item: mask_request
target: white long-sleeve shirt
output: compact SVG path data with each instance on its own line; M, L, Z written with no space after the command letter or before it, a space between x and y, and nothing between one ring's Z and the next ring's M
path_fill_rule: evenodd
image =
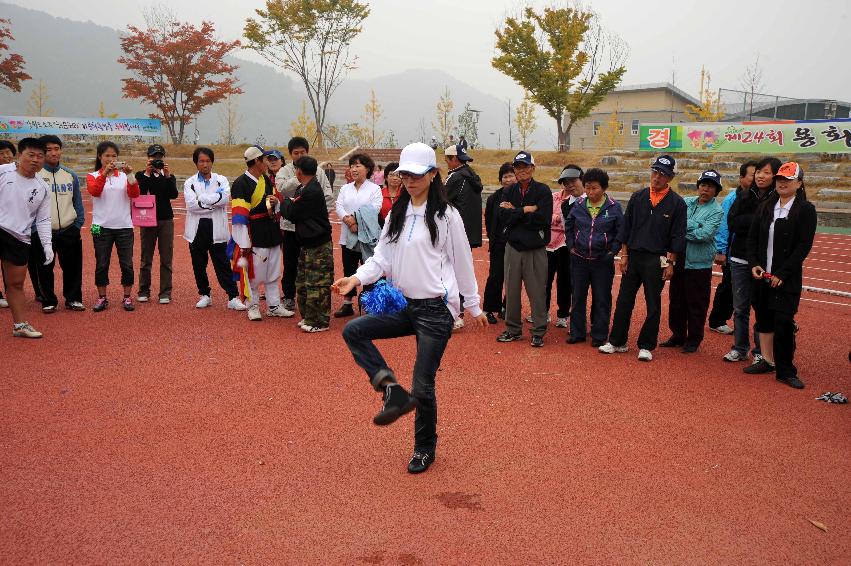
M37 175L32 178L25 177L17 172L16 163L0 165L0 229L2 229L23 243L30 244L32 228L34 223L44 250L52 249L51 211L48 196L50 189L41 177Z
M366 179L359 189L355 188L354 182L342 186L337 197L336 206L336 214L341 221L344 216L353 214L361 207L368 204L374 207L376 211L380 211L383 198L380 186ZM347 225L343 223L341 229L339 243L342 245L346 243L350 231Z
M448 207L444 217L435 216L439 236L434 246L424 217L426 205L415 207L409 203L402 232L396 242L389 242L388 233L390 222L386 222L373 256L360 266L355 275L362 284L372 284L383 275L407 297L413 299L444 298L454 318L458 317L461 309L459 293L464 297L464 308L476 317L482 313L477 283L474 272L472 255L460 213L453 207Z
M230 188L227 178L215 173L211 173L210 179L205 179L199 173L188 178L185 182L183 192L187 210L184 238L189 242L193 242L197 233L198 225L201 218L211 218L213 223L213 243L220 243L227 242L230 235L227 212L230 201Z

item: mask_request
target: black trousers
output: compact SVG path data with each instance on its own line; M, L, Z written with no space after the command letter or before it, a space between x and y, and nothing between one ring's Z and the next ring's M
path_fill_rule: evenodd
M672 333L672 340L687 346L698 346L704 338L704 328L711 292L712 269L685 269L681 261L675 267L669 290L669 327Z
M624 346L627 342L631 319L638 290L643 287L646 307L646 317L640 332L637 345L641 349L653 350L657 346L661 312L661 295L664 284L659 254L637 251L630 251L627 272L622 277L609 340L613 346Z
M191 259L194 276L199 295L209 296L211 292L210 282L207 273L208 257L212 261L217 280L222 288L227 294L229 300L238 296L238 290L232 274L232 270L227 258L227 242L213 243L213 224L211 218L201 218L199 223L195 238L189 245Z
M484 292L483 305L484 312L499 312L504 306L503 292L504 284L504 268L505 244L497 244L489 246L489 270Z
M37 255L38 283L41 293L43 306L58 306L58 299L54 290L54 267L57 259L62 270L63 284L63 296L66 304L73 302L82 302L82 273L83 261L82 242L79 228L71 226L63 230L52 232L52 245L56 259L48 265L44 265L45 257L40 239L37 234L33 236L31 250Z
M570 335L579 339L585 339L587 335L586 314L589 285L592 293L591 316L591 334L592 340L605 342L608 338L609 323L611 315L612 299L612 287L614 276L614 262L612 257L606 257L596 260L590 260L576 256L571 257L572 307L570 318Z
M711 311L709 314L708 323L711 328L716 328L725 324L729 321L733 313L733 297L731 275L729 262L722 266L722 270L723 276L721 282L716 289Z
M134 233L133 228L112 229L106 228L101 228L101 233L93 236L96 261L95 274L95 286L109 286L109 271L113 246L117 249L121 275L121 285L127 287L134 285L133 257Z
M295 299L296 295L296 284L301 247L297 237L295 231L283 230L283 274L281 282L283 298L288 299Z
M785 379L797 375L797 369L794 363L794 356L796 348L794 313L776 309L772 307L779 302L788 302L788 298L780 296L782 291L770 288L767 282L759 281L755 284L763 287L756 291L755 295L754 310L756 319L755 330L761 333L774 333L773 351L776 375L780 379Z
M551 301L553 281L556 279L557 304L557 318L566 318L570 316L572 288L570 266L571 256L570 251L567 246L563 246L554 251L547 251L548 265L548 272L546 288L546 302L547 312L549 312Z
M343 270L345 278L353 275L356 271L359 265L363 263L362 255L361 252L351 250L341 244ZM346 294L347 299L356 296L356 290L353 290ZM364 290L368 290L365 287Z

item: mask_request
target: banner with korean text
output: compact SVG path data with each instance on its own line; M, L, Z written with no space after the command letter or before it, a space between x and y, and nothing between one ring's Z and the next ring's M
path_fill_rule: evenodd
M641 124L639 149L643 151L664 152L715 152L732 153L739 152L769 154L780 153L851 153L851 119L765 122L745 122Z
M0 134L19 135L43 135L47 134L60 135L136 136L155 137L160 137L162 133L161 121L154 119L133 119L82 118L40 117L12 116L0 116Z

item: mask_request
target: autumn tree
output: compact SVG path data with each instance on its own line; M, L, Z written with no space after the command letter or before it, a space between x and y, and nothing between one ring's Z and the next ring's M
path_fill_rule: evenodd
M623 142L624 126L622 121L619 116L617 109L614 109L611 113L606 121L602 124L598 133L598 146L603 149L613 149L623 147Z
M521 149L528 149L529 145L528 142L537 127L534 102L531 99L527 90L524 94L523 99L516 109L516 113L514 121L521 141Z
M173 143L178 144L183 142L185 126L206 107L224 101L229 95L242 93L233 75L237 67L224 62L224 58L241 45L239 41L228 42L216 40L212 22L180 23L171 13L151 11L146 16L146 30L128 25L128 33L121 38L121 45L124 55L117 60L134 76L122 79L124 97L144 100L159 111L150 116L165 122Z
M447 86L445 89L438 102L436 108L436 122L431 123L433 130L437 132L440 142L444 145L448 143L449 137L453 132L454 117L453 115L454 103L451 98L451 94Z
M308 113L306 102L302 99L301 111L297 118L291 122L289 132L290 136L294 137L298 136L303 137L308 140L311 144L315 143L317 135L316 123Z
M321 147L329 101L349 71L355 67L357 59L350 51L350 45L362 30L362 24L370 12L368 5L354 0L267 0L265 9L256 9L257 19L249 18L244 28L244 33L248 46L271 63L297 75L304 85L317 129L316 146Z
M104 101L100 101L98 109L98 117L102 118L115 119L118 117L118 113L107 113L105 109Z
M227 96L221 105L218 112L219 122L219 138L222 144L228 145L232 145L236 144L238 139L239 123L243 120L243 116L239 111L238 95L232 94Z
M377 129L378 125L383 113L374 91L372 89L370 99L364 107L364 113L362 117L364 135L363 146L374 148L380 145L384 137L384 132Z
M724 118L725 114L721 107L720 99L720 95L711 89L711 78L708 72L702 70L701 81L700 104L696 105L690 104L685 107L684 111L689 120L697 122L716 122L720 121Z
M0 88L5 88L13 92L20 92L22 88L21 82L31 79L31 76L24 72L25 61L21 55L7 52L10 50L9 42L14 40L11 30L11 20L0 18Z
M470 103L466 103L463 111L458 118L458 131L459 137L463 135L471 149L478 145L478 111L472 109Z
M623 64L627 54L625 44L616 36L605 31L594 13L582 8L567 7L563 8L549 7L538 13L528 6L519 17L508 17L495 33L497 54L492 60L493 67L507 75L529 92L533 101L540 106L556 121L559 151L567 150L570 129L577 121L588 116L604 97L619 84L626 70Z
M27 114L31 116L37 116L42 117L51 116L54 110L48 106L49 99L51 98L49 94L46 86L42 80L39 80L37 85L33 90L27 102Z

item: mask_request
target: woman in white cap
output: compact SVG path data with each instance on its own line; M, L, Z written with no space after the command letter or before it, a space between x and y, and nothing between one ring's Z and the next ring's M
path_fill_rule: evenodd
M332 287L342 296L360 286L373 283L383 276L401 291L408 303L402 310L391 314L363 316L348 323L343 331L343 336L356 361L366 372L375 390L383 393L383 407L373 420L376 425L387 425L416 408L414 453L407 467L410 473L422 473L434 462L437 439L437 407L435 395L435 376L461 308L459 293L465 298L463 306L481 328L487 324L480 305L472 258L461 215L447 203L433 148L421 143L413 143L402 149L398 170L406 187L389 214L374 254L351 276L337 280ZM417 341L417 354L414 366L411 394L398 383L395 375L373 343L374 339L388 339L415 334Z
M747 241L747 253L752 275L756 281L753 302L763 359L743 369L744 373L755 374L776 372L776 379L796 389L804 389L804 384L799 378L793 361L795 348L795 325L794 318L799 306L802 288L802 265L812 247L817 224L816 208L807 200L803 181L804 173L798 163L788 162L780 167L775 178L775 194L760 206L752 222Z

